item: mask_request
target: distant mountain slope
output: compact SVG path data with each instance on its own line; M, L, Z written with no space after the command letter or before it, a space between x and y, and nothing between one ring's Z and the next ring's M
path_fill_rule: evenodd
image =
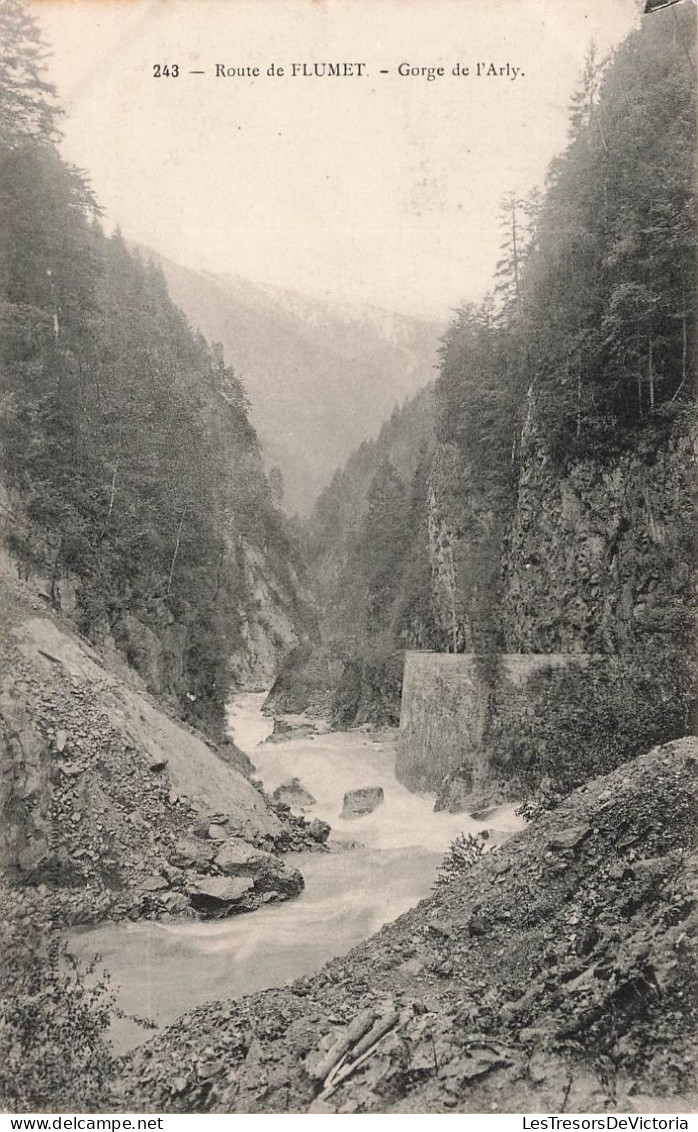
M222 342L227 360L245 386L251 401L251 417L270 465L277 465L283 474L286 510L306 513L335 471L364 440L374 436L395 405L415 393L432 378L441 326L437 323L419 320L370 306L337 305L229 275L201 274L176 264L143 247L140 252L161 264L173 299L207 338Z
M273 685L264 708L270 713L311 710L329 714L334 724L341 726L377 721L397 723L402 675L401 648L445 648L449 640L441 629L431 597L428 518L428 476L434 453L434 385L428 385L392 413L374 440L364 441L332 478L330 485L322 492L306 524L305 552L319 613L319 643L294 650Z
M423 526L426 515L426 476L433 447L435 403L433 385L429 385L391 414L375 440L364 441L337 472L319 498L309 520L306 553L320 610L321 631L324 642L341 653L350 640L355 645L381 635L386 626L374 607L367 615L367 606L387 582L395 606L392 613L404 646L435 647L442 642L430 635L424 624L425 609L412 610L408 595L416 584L419 594L428 582L420 552L427 539Z
M331 482L317 500L309 524L309 555L311 562L335 549L338 537L345 540L355 534L368 509L368 498L373 478L387 460L405 484L410 485L421 460L425 458L434 435L434 387L431 383L393 411L388 419L383 422L376 438L364 441L334 474Z

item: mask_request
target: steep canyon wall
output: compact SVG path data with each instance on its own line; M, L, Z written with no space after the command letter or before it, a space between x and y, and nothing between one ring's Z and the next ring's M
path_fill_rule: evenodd
M457 808L544 786L551 774L561 790L591 773L603 773L656 742L667 741L693 729L695 708L692 667L695 596L693 591L696 437L678 432L659 442L647 439L612 458L569 461L565 467L553 460L536 432L533 410L523 429L508 514L468 481L466 468L457 489L444 459L433 463L428 498L432 597L455 654L406 653L397 774L410 788L436 790L440 807Z

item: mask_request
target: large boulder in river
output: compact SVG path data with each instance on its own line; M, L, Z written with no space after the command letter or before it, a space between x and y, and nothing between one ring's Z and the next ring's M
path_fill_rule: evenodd
M307 830L309 836L314 840L321 844L325 844L329 837L331 830L330 824L315 817L310 823Z
M255 883L255 887L262 892L277 893L281 899L297 896L303 891L305 884L302 874L297 868L282 867L277 874L266 881L261 880Z
M276 802L280 802L292 809L302 809L314 805L316 800L310 792L302 785L296 776L281 783L273 792L272 799Z
M296 869L287 868L279 858L272 854L256 848L239 839L229 839L223 846L215 858L212 864L228 877L252 878L256 893L276 893L284 897L297 895L303 890L304 884L302 874Z
M298 645L287 658L271 689L262 709L265 715L274 715L284 713L302 713L310 711L314 714L323 714L328 706L329 694L326 690L332 686L330 655L322 649L308 643Z
M317 731L315 724L308 722L300 722L293 725L283 720L275 720L273 733L264 741L267 743L277 743L293 739L297 739L315 735Z
M354 818L363 816L372 812L384 801L384 792L382 787L367 787L348 791L344 795L341 818Z
M257 906L257 902L254 898L254 880L250 877L219 877L201 876L187 888L187 894L194 909L207 916L220 917L228 915L235 911L249 910Z

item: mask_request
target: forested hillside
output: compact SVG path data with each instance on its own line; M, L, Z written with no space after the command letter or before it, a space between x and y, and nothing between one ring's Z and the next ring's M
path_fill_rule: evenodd
M429 387L394 412L375 441L365 442L335 476L315 507L309 556L319 588L320 607L326 610L326 632L336 646L359 643L367 633L379 636L392 620L390 610L398 590L403 589L401 610L392 614L393 621L415 620L415 635L419 635L418 612L411 608L412 597L423 589L419 583L410 590L409 579L397 580L410 560L413 573L419 566L413 558L425 544L414 527L419 523L418 511L424 488L424 478L431 454L434 419L433 390ZM431 626L426 612L420 628L426 642L430 638Z
M592 48L571 105L568 148L549 168L546 192L502 202L503 246L492 296L458 311L442 342L440 371L434 386L434 432L418 403L407 405L367 456L357 453L321 499L312 518L314 564L323 588L326 630L344 639L350 659L334 680L336 719L396 718L401 648L492 654L504 650L617 655L622 673L611 690L602 681L575 698L568 683L538 691L547 705L569 713L569 739L593 745L614 720L637 721L608 762L635 752L644 726L658 742L691 726L693 632L695 316L695 6L686 4L648 16L608 60L599 60ZM365 675L376 654L392 658L381 683ZM337 495L359 498L346 516ZM425 424L415 443L414 416ZM363 511L356 536L350 529ZM409 450L409 461L392 455Z
M9 1111L274 1112L613 1111L695 1112L695 774L698 758L695 724L696 0L653 9L607 61L590 52L570 109L570 136L541 193L502 201L502 249L490 297L459 309L423 375L418 346L430 336L375 312L363 318L234 281L191 282L219 333L210 346L175 303L162 265L105 231L86 177L60 156L60 109L45 76L41 36L20 0L0 0L0 930L4 962L0 971L0 1107ZM283 516L281 476L267 476L239 358L259 358L267 420L311 474L292 488L304 499L344 459L307 522ZM200 216L232 214L253 233L255 178L201 185L209 134L184 154L182 100L162 138L197 176L181 184ZM259 39L296 45L318 23L300 20ZM103 23L124 44L136 26L114 4ZM279 673L264 708L272 715L307 711L331 720L261 719L261 690ZM277 180L289 198L287 174L306 149L285 143ZM203 5L206 36L225 26L230 4ZM428 147L399 188L423 194ZM299 136L313 149L320 119L311 96ZM248 130L255 147L282 123L259 114ZM409 387L411 396L348 458L342 446L366 437ZM137 151L124 147L113 177L133 179ZM120 1029L166 1028L144 1048ZM113 103L106 99L92 120L111 133ZM161 197L166 223L194 213ZM71 65L76 25L55 40ZM124 109L126 123L145 121L139 96ZM128 87L134 57L112 57ZM364 734L397 722L404 688L400 734ZM338 249L357 240L348 212ZM325 29L347 30L340 4ZM193 19L189 55L206 42ZM320 198L340 210L333 179Z
M365 441L335 475L329 487L320 496L306 530L305 550L320 616L319 637L293 654L272 688L266 709L300 711L314 707L329 712L338 727L367 721L397 722L402 669L400 650L409 644L427 648L445 647L446 639L438 624L430 586L431 568L428 549L427 503L429 472L434 450L434 393L431 385L393 412L374 441Z
M33 19L13 0L1 8L0 159L0 438L2 445L3 520L12 551L25 572L45 578L50 601L73 616L84 635L102 646L119 649L141 674L150 689L172 701L184 716L215 730L220 724L232 677L244 675L263 682L298 639L303 623L299 555L263 473L258 441L249 421L246 393L219 350L212 350L170 299L161 270L130 253L118 233L107 239L100 226L99 209L82 174L61 159L57 147L60 114L52 90L42 79L42 49Z

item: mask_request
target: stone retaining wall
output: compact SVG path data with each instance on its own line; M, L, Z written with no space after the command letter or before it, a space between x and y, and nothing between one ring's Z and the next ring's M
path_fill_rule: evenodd
M498 692L497 701L515 735L517 721L526 710L526 684L531 675L548 670L552 671L570 663L585 664L589 658L579 654L446 654L427 652L406 652L396 773L399 781L414 791L441 791L446 777L457 773L460 783L459 794L475 797L492 783L486 739L493 693Z

